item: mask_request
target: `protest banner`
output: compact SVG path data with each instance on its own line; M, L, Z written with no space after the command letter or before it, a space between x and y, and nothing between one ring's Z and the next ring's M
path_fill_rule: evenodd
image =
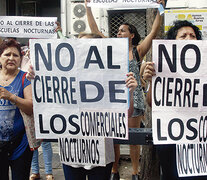
M79 135L85 137L107 137L124 139L128 138L128 90L125 84L126 75L128 71L128 39L122 38L109 38L105 39L88 39L46 40L34 39L30 40L31 58L34 68L36 76L32 82L33 92L33 100L35 124L37 138L48 139L53 139L65 135L70 137Z
M194 144L177 144L176 147L176 156L177 170L179 177L196 176L200 176L207 175L207 159L206 161L207 153L207 143L196 143Z
M57 34L55 31L56 24L54 23L58 20L57 19L56 17L36 17L16 16L0 16L0 37L8 37L27 38L57 38Z
M77 137L72 137L68 138L66 137L62 137L58 139L60 156L60 162L67 165L74 165L72 164L79 165L100 166L104 166L110 162L113 158L113 153L110 152L112 151L107 151L108 149L112 150L114 149L113 145L113 141L112 139L108 139L101 137L92 138L76 136Z
M118 8L124 9L128 8L127 9L131 8L136 9L140 9L155 8L159 8L160 6L157 2L157 0L91 0L88 4L89 7L93 7L108 8L113 8L120 9Z
M206 143L207 137L207 130L206 126L207 116L207 81L206 83L207 76L206 71L207 41L195 41L159 40L155 40L153 43L153 60L155 63L155 67L156 75L153 79L152 84L152 116L153 140L154 144L164 144L191 143L189 144L198 143Z

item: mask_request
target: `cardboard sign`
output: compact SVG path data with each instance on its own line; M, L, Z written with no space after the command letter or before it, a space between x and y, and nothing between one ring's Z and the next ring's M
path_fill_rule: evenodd
M89 7L93 7L108 8L119 8L124 9L129 8L138 9L155 8L159 8L160 5L157 2L157 0L92 0L88 5Z
M32 82L33 92L33 101L36 131L37 138L48 139L53 139L63 135L72 137L77 135L85 137L107 137L124 139L128 139L128 90L125 84L126 75L128 71L128 39L124 38L108 39L78 39L56 40L30 40L31 58L34 68L36 76Z
M207 41L202 41L196 40L192 41L188 40L187 41L169 40L155 40L153 43L153 60L155 64L156 75L153 79L152 84L152 113L153 135L153 140L155 144L165 144L188 143L206 143L207 137L206 139L207 130L206 126L207 116L207 77L206 70L207 63L206 59L207 55Z
M29 38L57 38L57 34L55 31L56 24L54 23L58 20L57 19L56 17L36 17L16 16L0 16L0 37L10 37Z

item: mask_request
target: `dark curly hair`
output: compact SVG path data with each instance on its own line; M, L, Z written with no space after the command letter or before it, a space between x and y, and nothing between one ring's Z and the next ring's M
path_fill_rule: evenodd
M18 51L21 58L23 56L21 52L21 46L19 42L18 43L15 39L9 38L11 39L4 39L0 45L0 56L1 56L5 49L6 49L10 47L15 47Z
M177 34L179 29L183 27L191 27L194 31L196 35L197 40L201 40L202 38L202 34L198 27L194 25L190 22L186 20L182 21L180 20L176 20L178 21L174 21L173 25L168 31L166 37L166 39L176 39Z
M128 27L129 32L132 34L134 34L134 38L132 40L132 45L137 46L139 43L141 39L141 37L137 30L135 26L126 22L121 25L127 25Z

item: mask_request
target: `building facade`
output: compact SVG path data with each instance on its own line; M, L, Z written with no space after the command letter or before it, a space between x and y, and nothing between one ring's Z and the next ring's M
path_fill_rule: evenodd
M9 16L33 16L52 17L58 17L59 21L60 19L60 0L0 0L0 15Z
M64 35L71 37L78 34L78 33L83 31L86 32L90 32L88 25L86 16L86 12L83 0L23 0L0 0L0 16L29 16L52 17L57 17L61 23ZM107 36L113 37L116 36L117 30L120 24L124 22L128 22L135 25L140 33L143 39L146 35L146 10L131 10L97 9L92 8L92 10L98 26L101 31Z

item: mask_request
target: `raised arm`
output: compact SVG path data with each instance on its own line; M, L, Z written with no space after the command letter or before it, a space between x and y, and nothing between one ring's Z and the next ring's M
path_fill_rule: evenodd
M62 34L62 30L60 22L56 21L55 23L57 24L57 28L56 26L55 33L56 31L60 39L62 39L67 38Z
M158 10L157 9L157 14L153 23L151 31L143 41L140 45L137 46L137 50L139 53L140 59L144 59L143 58L147 53L151 47L152 43L152 40L155 39L159 31L161 23L162 19L161 21L162 17L160 15ZM164 7L165 5L165 0L157 0L157 3L162 4L163 4Z
M87 17L89 26L92 33L97 34L104 38L105 38L107 37L103 35L99 30L93 15L91 9L91 7L89 7L88 8L87 3L91 1L90 0L85 0L85 4Z

